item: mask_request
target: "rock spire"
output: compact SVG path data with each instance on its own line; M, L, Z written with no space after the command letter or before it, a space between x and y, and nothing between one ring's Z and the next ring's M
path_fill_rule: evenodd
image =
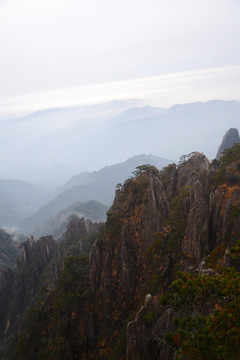
M223 138L220 146L217 153L216 158L218 161L220 158L224 150L230 148L236 143L240 142L240 139L238 129L234 128L230 128L226 133Z

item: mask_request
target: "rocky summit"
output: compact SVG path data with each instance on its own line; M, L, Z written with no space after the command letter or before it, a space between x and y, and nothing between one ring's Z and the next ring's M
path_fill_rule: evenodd
M240 141L240 139L238 129L234 128L230 128L223 137L222 142L218 150L216 157L216 158L218 161L223 154L224 150L225 150L232 147L235 143L239 143Z
M240 242L240 144L236 144L225 152L220 160L211 162L201 153L195 152L181 157L179 164L172 164L159 171L152 165L137 166L134 176L117 186L114 202L108 212L106 223L100 226L84 219L73 219L70 223L64 240L58 245L49 236L36 241L32 237L20 246L16 270L5 270L1 272L1 310L3 314L1 321L1 359L122 359L135 360L208 359L235 359L239 358L240 322Z

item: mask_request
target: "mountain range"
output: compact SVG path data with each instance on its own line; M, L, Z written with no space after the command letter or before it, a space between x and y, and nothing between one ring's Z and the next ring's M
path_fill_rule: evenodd
M58 241L61 240L67 229L69 221L75 217L79 218L83 217L91 220L95 222L102 222L102 223L106 221L106 215L108 207L103 205L98 202L93 200L88 201L84 202L79 201L75 202L66 208L50 216L44 221L41 223L39 218L39 222L31 232L38 238L45 235L52 235L54 239ZM30 220L26 219L24 223L24 224Z
M139 101L114 102L101 105L91 107L47 110L31 115L22 119L11 120L0 123L0 149L1 173L11 178L19 178L35 183L54 183L59 185L67 181L71 176L84 171L98 170L107 165L123 161L137 154L150 153L166 158L177 159L183 154L187 154L194 150L204 152L210 159L214 158L223 133L231 127L238 127L240 112L240 103L236 101L228 101L216 100L203 103L194 103L182 105L176 105L168 109L147 106L139 107Z
M52 199L34 214L22 222L20 226L22 231L27 234L32 233L37 236L46 234L46 229L50 229L47 224L51 218L77 201L88 202L93 200L105 205L105 209L110 206L113 200L115 192L115 188L117 184L123 182L127 178L131 176L136 167L136 166L148 163L155 166L160 169L170 163L171 161L152 155L146 155L142 154L131 158L122 163L104 167L98 171L90 172L85 172L75 176L55 191L52 195ZM88 217L95 222L97 214L93 215ZM106 217L100 216L99 219L103 220ZM84 217L87 213L83 213ZM100 206L98 203L98 210Z
M238 359L240 334L240 245L239 241L240 227L240 144L226 150L221 158L210 163L203 153L195 152L182 156L179 164L170 164L160 171L152 165L139 166L132 177L126 180L123 185L118 187L105 224L100 225L89 220L74 217L70 222L63 240L57 244L50 235L35 241L32 236L19 246L16 269L5 268L0 270L0 352L2 360L67 359L159 360L188 359Z

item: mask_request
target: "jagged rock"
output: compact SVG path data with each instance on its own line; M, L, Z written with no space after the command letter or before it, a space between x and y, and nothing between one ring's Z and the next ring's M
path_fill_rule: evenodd
M208 196L210 187L208 181L209 161L203 154L196 152L190 159L182 164L179 169L178 184L178 188L189 188L189 196L186 202L186 206L188 213L184 238L182 245L183 256L182 265L182 269L186 269L191 264L195 264L201 261L204 253L209 249L208 236L208 225L209 220L208 211L209 204L208 203Z
M233 243L237 239L240 232L240 214L235 216L231 216L232 209L235 205L240 203L240 189L237 187L228 187L224 185L212 190L209 196L209 237L211 248L214 248L217 244L224 243L227 239L228 244Z
M30 238L19 246L17 264L16 270L11 272L8 268L5 273L2 272L0 279L0 286L5 290L5 296L0 294L1 303L4 315L1 319L1 326L4 330L4 334L6 338L17 332L21 328L22 320L22 315L28 306L33 306L35 302L35 297L38 289L41 283L41 277L43 274L46 266L54 256L56 253L56 244L50 235L35 241L33 237Z
M18 248L17 267L17 271L19 271L28 263L29 259L30 252L33 245L35 241L33 236L31 234L29 238L27 241L26 241L20 244Z
M91 267L90 276L92 288L95 294L100 286L102 288L101 293L105 306L105 313L112 311L112 298L115 297L113 289L119 291L120 299L124 299L125 306L120 309L124 312L132 302L137 290L138 282L139 277L143 269L143 258L142 254L153 240L153 232L161 230L161 224L167 213L169 205L164 189L163 185L158 175L154 170L141 179L137 179L127 186L123 187L121 194L118 193L116 200L109 212L108 219L113 218L116 229L113 229L114 233L109 232L104 249L98 240L91 249L90 260ZM120 208L123 215L118 221L117 216ZM119 237L118 242L114 242L114 237ZM138 193L138 201L135 197L135 192ZM114 232L120 227L117 233Z
M174 163L169 165L162 171L161 172L161 178L164 188L165 192L170 199L176 195L178 180L178 172L177 165Z
M126 360L133 360L145 359L154 360L169 360L173 358L173 351L169 344L165 341L164 337L166 333L173 330L172 320L173 310L169 308L161 307L158 309L153 305L151 296L149 293L145 298L145 305L140 308L136 315L134 320L127 325L127 341Z
M239 133L237 129L235 128L230 128L223 137L222 142L218 150L216 157L217 160L219 160L224 150L232 147L235 143L239 143L240 141Z
M85 217L79 218L75 217L69 222L65 237L63 241L63 242L67 248L68 247L72 245L74 241L74 239L79 239L87 235L97 234L99 230L99 224L95 223L88 219L83 218ZM80 240L79 245L79 249L81 252L82 248L82 244Z
M151 312L152 311L153 301L152 296L151 294L147 294L145 297L145 301L144 306L147 312Z
M169 202L165 193L163 184L157 175L151 174L149 177L149 188L147 189L146 196L141 216L142 218L142 230L144 234L144 246L147 247L153 239L152 233L154 229L154 232L160 231L162 222L165 218L167 214L169 207Z
M131 360L172 360L175 352L166 341L165 334L175 330L172 318L188 316L188 311L196 311L191 307L183 309L184 315L169 306L160 305L159 301L161 294L175 277L179 268L192 273L211 276L215 274L217 266L221 266L223 254L226 244L230 247L240 235L240 187L238 182L233 185L223 181L213 183L219 169L209 169L209 162L203 154L195 153L190 156L186 156L178 167L171 165L160 173L148 166L142 167L140 175L126 181L123 187L117 189L115 201L109 211L107 221L90 251L90 283L87 275L86 288L83 294L77 293L83 303L82 314L87 310L87 315L83 321L73 318L77 315L72 311L73 319L66 318L66 328L80 332L79 336L83 341L77 356L81 358L109 358L116 349L121 352L124 347L124 340L119 341L119 336L126 324L126 319L139 309L133 321L127 324L127 350L126 359ZM60 246L61 254L70 255L84 251L86 237L98 233L98 227L85 219L74 219L69 224L65 239ZM19 269L25 269L30 263L38 242L28 242L22 247L19 257ZM220 259L212 268L209 260L219 244L224 248ZM224 169L225 173L239 175L239 159L236 159ZM33 294L20 280L18 289L22 299L27 292L29 299L34 299ZM40 255L47 261L51 251L44 245ZM209 301L203 307L204 314L208 314L215 305ZM56 274L59 270L53 259L47 269ZM10 329L15 319L10 317L4 322L5 328ZM230 260L225 252L224 264L230 264ZM118 354L114 353L113 358L123 358L124 354ZM40 274L44 280L48 278L44 271ZM18 314L24 309L18 304ZM145 294L144 307L141 303ZM51 309L51 300L47 309Z
M0 268L5 267L9 267L14 268L16 265L17 253L17 249L16 244L13 240L11 236L7 233L4 230L0 229Z
M95 223L88 219L74 217L69 223L67 229L64 240L61 242L60 246L55 254L54 258L49 265L47 270L43 273L44 282L45 286L51 291L55 288L56 283L63 269L63 259L71 255L81 254L85 254L89 253L91 247L94 241L87 237L90 237L98 234L99 230L99 224Z
M184 238L182 243L183 257L181 265L183 270L193 273L198 273L202 275L213 276L217 273L213 269L207 268L204 260L202 260L217 244L234 243L240 231L240 226L239 215L232 216L231 213L233 207L240 203L239 188L238 186L211 188L210 183L210 176L209 161L201 154L195 153L191 158L180 166L174 181L176 188L171 190L171 194L176 194L178 189L189 187L189 194L184 206L188 213ZM165 343L163 332L153 325L151 336L146 332L145 325L143 320L146 315L146 307L141 307L134 321L128 324L127 333L127 359L131 360L140 359L169 359L173 358L173 351L170 346ZM157 313L155 323L162 323L163 319L169 319L170 328L172 326L170 314L173 310L169 309L162 315ZM225 253L225 265L231 265L238 269L239 263L239 259L230 259L229 255ZM209 302L204 308L203 313L208 314L213 305ZM230 163L230 173L238 171L239 166ZM146 342L151 344L151 352L148 354L146 350ZM154 342L158 335L158 344L158 348ZM159 351L159 347L164 343L166 346ZM162 267L161 274L164 275L164 261Z
M90 266L90 279L91 287L94 293L95 295L96 293L96 292L99 287L101 275L100 269L102 261L102 253L100 248L97 242L95 242L90 252L90 258L89 256Z
M8 319L8 314L6 310L6 303L7 305L11 301L13 284L14 284L15 276L14 272L10 268L6 268L4 269L0 269L0 320L1 318L0 325L0 333L2 334L1 339L3 336L4 333L5 335L8 328L10 326L10 322L6 319Z
M239 227L239 220L231 219L230 211L233 204L239 201L237 188L233 190L231 200L221 199L221 190L210 187L210 164L207 158L201 153L194 153L188 160L183 162L178 168L170 166L159 176L154 173L147 173L148 185L145 189L145 194L140 201L139 190L133 198L137 179L118 190L115 202L109 212L108 218L111 222L111 226L107 231L105 241L97 241L92 248L90 258L90 273L91 285L94 292L101 300L103 307L104 314L114 313L116 309L116 297L121 305L119 317L124 318L135 300L139 295L139 283L144 276L144 270L147 265L145 261L145 251L151 244L153 240L152 233L161 231L163 222L167 216L170 205L171 197L176 196L182 189L186 189L186 196L182 200L183 210L186 214L185 234L182 240L182 257L181 266L182 270L189 270L193 273L199 273L212 276L215 272L202 264L198 270L198 266L202 260L219 242L223 242L230 228L234 228L237 234ZM134 321L128 324L128 359L170 359L172 355L172 350L165 342L164 338L159 335L157 343L153 346L153 339L157 338L157 332L150 336L144 318L147 306L140 309ZM160 273L167 286L172 280L172 274L176 258L174 247L171 254L167 253L162 261ZM163 314L157 314L155 324L165 324L170 318L170 310ZM225 237L217 240L213 236L220 236L225 233ZM148 345L155 350L150 353L147 349ZM145 304L150 304L150 297ZM170 227L165 231L172 231ZM218 206L217 212L214 206Z
M22 326L23 322L23 314L29 307L36 306L38 302L38 291L44 286L46 294L50 296L46 299L46 307L51 298L50 291L54 290L62 269L65 258L73 253L75 255L87 253L92 245L99 230L99 225L89 220L82 218L74 218L69 224L64 241L59 246L51 236L45 236L36 241L31 235L28 240L20 244L18 250L17 265L15 270L7 269L0 269L0 352L5 351L5 347L9 339L15 336ZM93 320L90 319L86 325L88 342L91 345L94 339L94 331ZM14 346L15 339L11 345Z

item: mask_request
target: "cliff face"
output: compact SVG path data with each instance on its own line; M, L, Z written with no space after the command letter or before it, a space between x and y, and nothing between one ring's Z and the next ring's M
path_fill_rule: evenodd
M222 142L218 150L216 157L216 158L218 161L223 154L223 151L227 149L232 147L235 144L240 142L240 139L238 130L234 128L232 128L227 131L222 140Z
M63 257L73 255L66 260L62 273L62 267L57 268L59 279L55 284L43 271L43 278L48 280L48 292L35 314L34 323L35 327L26 324L18 345L18 359L32 359L40 353L43 358L84 359L155 359L168 360L173 359L175 349L166 339L166 333L177 330L173 318L196 312L199 305L186 305L184 310L176 310L172 303L181 295L173 295L173 302L159 301L163 294L168 293L168 287L177 277L178 271L188 272L187 278L178 282L182 290L194 283L194 275L205 274L211 285L217 271L227 264L238 264L236 244L240 234L240 146L237 145L223 156L220 163L211 164L203 154L195 153L182 157L179 165L170 165L160 172L152 166L139 166L133 178L126 180L123 186L118 186L113 204L109 211L105 226L101 228L99 234L90 251L90 265L87 258L78 256L81 252L87 254L98 230L98 226L82 219L73 221L59 250ZM17 269L24 269L34 246L31 239L21 248ZM198 312L201 316L209 314L213 307L211 296ZM52 274L59 263L55 254L48 268ZM50 239L44 242L55 251ZM195 288L184 295L188 299L189 294L194 294ZM45 260L48 252L46 248L42 253ZM10 273L3 275L12 282ZM197 279L197 284L201 283L201 279ZM222 301L226 301L224 293ZM224 306L222 302L217 306Z
M215 249L220 244L226 249L234 244L240 235L240 216L238 212L233 216L233 211L240 202L240 182L233 183L225 181L230 175L238 176L238 170L239 154L235 159L224 165L225 177L220 182L216 178L217 174L222 171L220 165L217 170L213 170L205 156L199 153L195 153L183 159L179 167L171 165L158 175L153 169L148 169L134 179L126 182L123 188L117 191L114 203L108 214L105 236L94 244L90 256L90 277L92 289L99 299L105 316L111 314L115 322L115 328L119 327L122 319L127 318L137 303L141 302L145 291L150 290L155 296L166 288L176 276L177 270L211 273L211 269L205 271L203 259ZM135 319L127 325L127 359L171 359L173 355L172 347L164 340L164 334L174 327L172 322L173 310L169 308L161 307L148 295L145 300L145 305L138 312ZM112 344L117 342L113 332L109 337L105 338L105 343ZM155 321L148 321L148 313L152 315ZM109 352L106 348L106 357Z
M90 254L90 277L93 292L98 294L104 301L106 313L114 311L115 303L113 299L116 295L121 304L119 317L128 311L135 298L140 296L141 281L148 271L148 260L146 256L146 251L154 241L153 233L161 233L167 242L172 226L171 222L168 218L170 203L178 197L180 192L185 192L184 198L179 200L183 208L178 210L185 216L185 226L184 239L182 243L182 268L187 263L201 262L204 251L209 250L208 227L209 216L208 211L208 197L210 189L207 174L210 164L204 155L196 154L180 166L178 170L174 169L165 169L173 172L167 183L165 173L160 176L154 169L150 168L145 172L134 179L126 183L122 190L118 190L115 200L108 214L108 220L106 226L106 235L103 241L99 241L94 244ZM166 273L171 271L171 262L174 250L172 254L168 254L164 260L164 267Z
M231 247L238 242L240 231L240 148L238 145L224 156L216 171L201 154L194 154L187 162L183 162L179 167L177 173L177 188L170 193L175 194L183 189L188 191L181 200L182 207L181 211L186 214L182 233L180 235L181 241L181 261L175 258L175 262L181 270L212 277L224 266L233 266L239 271L240 267L238 248ZM186 310L186 304L183 312L174 310L172 307L159 305L159 291L152 301L150 294L145 297L145 304L137 313L135 319L127 325L127 360L148 359L159 359L163 360L173 359L174 347L166 339L166 334L172 331L176 331L176 327L173 323L174 318L181 318L197 311L196 305ZM213 304L206 295L206 304L199 313L200 316L208 314L212 311ZM167 220L168 226L161 235L161 239L168 240L174 224ZM225 297L221 304L226 304L226 291ZM169 250L174 254L174 249ZM219 301L216 296L215 302ZM175 348L177 342L175 337ZM193 290L189 287L189 292ZM182 288L185 286L183 282Z
M0 270L0 302L2 315L0 325L0 349L1 359L8 359L9 355L5 355L4 344L8 338L14 337L21 328L24 321L25 312L29 307L36 306L41 296L42 288L47 295L54 288L63 268L63 263L67 256L73 254L84 254L88 252L96 237L99 228L98 224L93 223L89 220L82 218L74 218L69 224L65 238L61 244L57 244L51 236L45 236L36 241L31 235L27 241L20 244L18 251L18 256L16 262L16 269L12 270L7 268Z
M2 297L2 308L5 315L1 322L1 326L5 337L9 336L16 332L21 325L21 317L28 306L33 306L35 303L35 297L41 283L41 278L45 268L50 261L55 256L57 249L55 241L50 237L44 237L37 241L36 242L31 236L30 239L23 243L19 246L16 270L10 273L7 268L4 273L8 274L6 281L1 284L6 295L4 299Z
M148 246L153 240L153 229L158 232L161 227L161 223L167 213L169 204L166 196L164 192L162 182L152 168L148 174L144 174L132 181L127 182L122 190L117 193L115 200L108 214L108 220L106 226L106 235L104 239L95 243L90 254L90 264L91 268L90 277L92 289L94 293L98 293L103 300L105 313L114 311L116 304L113 298L117 297L122 306L117 306L120 312L119 317L125 315L139 290L139 280L142 275L145 266L143 254Z

